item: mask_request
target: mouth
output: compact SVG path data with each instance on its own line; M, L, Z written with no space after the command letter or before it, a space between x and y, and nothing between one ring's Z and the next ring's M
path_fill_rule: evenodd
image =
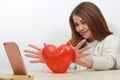
M84 35L88 32L86 31L82 32L79 33L82 35Z

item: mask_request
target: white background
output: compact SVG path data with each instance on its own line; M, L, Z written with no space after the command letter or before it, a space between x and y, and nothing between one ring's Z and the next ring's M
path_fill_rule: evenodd
M27 69L40 69L38 70L45 69L45 70L49 68L46 67L46 65L40 64L31 64L27 61L31 60L30 58L26 58L23 51L24 49L28 49L30 48L26 45L29 43L32 43L38 46L43 47L43 43L51 43L57 46L62 44L66 43L66 41L70 39L71 35L70 33L69 22L69 16L74 7L80 3L81 2L86 0L84 0L0 0L0 68L11 68L8 60L7 56L3 47L3 43L9 41L13 41L17 43L19 47ZM119 33L120 27L119 28L120 20L120 1L118 0L87 0L88 1L94 2L101 10L111 30L116 34L120 35L120 31Z

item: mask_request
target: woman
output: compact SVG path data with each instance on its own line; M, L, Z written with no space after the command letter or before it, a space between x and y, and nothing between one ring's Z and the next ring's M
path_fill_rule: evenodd
M72 33L72 37L68 42L73 46L76 56L75 62L72 62L80 66L82 66L86 67L90 69L99 70L105 70L116 69L120 69L120 38L115 35L110 31L102 14L99 8L94 4L90 2L83 2L76 6L75 8L72 12L69 19L70 23L71 33ZM27 54L26 55L27 57L36 58L38 58L38 60L35 60L31 61L32 63L43 62L45 61L42 58L42 56L37 55L42 52L42 49L38 47L31 44L29 46L37 50L37 52L29 50L25 50L25 52L34 54L35 55ZM86 55L86 53L91 53L90 55ZM77 69L76 67L75 69Z

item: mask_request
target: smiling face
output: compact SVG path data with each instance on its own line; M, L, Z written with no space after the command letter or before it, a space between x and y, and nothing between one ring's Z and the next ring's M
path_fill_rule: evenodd
M82 36L86 39L88 39L90 41L94 41L91 31L90 31L88 26L84 20L80 17L76 15L73 15L73 21L75 26L75 30Z

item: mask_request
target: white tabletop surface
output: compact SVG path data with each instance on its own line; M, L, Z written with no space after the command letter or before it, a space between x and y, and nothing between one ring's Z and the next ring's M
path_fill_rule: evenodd
M120 80L120 70L116 70L102 71L67 71L66 73L62 74L56 74L49 71L43 71L37 70L34 70L30 71L27 73L34 76L34 80ZM12 74L10 70L4 69L0 69L0 76L5 75Z

